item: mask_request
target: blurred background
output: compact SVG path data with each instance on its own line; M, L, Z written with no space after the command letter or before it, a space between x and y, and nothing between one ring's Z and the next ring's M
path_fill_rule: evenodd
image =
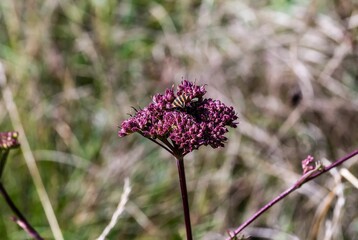
M228 230L238 226L262 206L294 183L301 175L301 161L309 154L327 164L356 149L358 144L358 3L354 0L322 1L267 0L255 1L211 1L77 0L18 1L0 0L0 61L5 68L7 84L1 88L0 109L0 131L17 130L22 125L36 162L63 235L65 239L96 239L109 222L123 191L124 179L129 178L131 190L126 207L107 239L185 239L185 231L177 172L174 158L153 143L135 134L122 138L117 137L118 125L133 112L132 107L145 107L151 100L151 96L185 79L207 85L208 97L216 98L235 108L240 119L239 128L229 130L227 147L220 149L202 148L186 156L186 171L194 239L223 239ZM244 234L256 239L358 239L358 190L354 183L358 176L357 157L345 163L341 169L336 169L305 185L278 204L251 225ZM26 164L24 150L12 150L1 180L18 207L45 239L54 239L32 177ZM4 201L0 200L0 239L28 239L27 235L11 219L12 213ZM15 121L7 107L10 103L4 97L4 89L11 90L21 123Z

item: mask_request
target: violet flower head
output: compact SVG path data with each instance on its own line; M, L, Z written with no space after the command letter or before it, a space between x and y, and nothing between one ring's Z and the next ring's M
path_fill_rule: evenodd
M305 159L301 161L301 166L303 171L303 175L304 174L314 169L315 167L315 161L313 156L309 155Z
M184 79L177 88L176 95L174 92L174 87L166 90L164 94L156 94L153 98L153 102L143 109L135 111L135 115L124 121L121 125L118 133L120 137L136 132L154 141L162 146L165 145L167 150L176 155L182 156L202 146L210 146L214 148L223 147L227 139L224 135L228 131L227 126L236 128L238 124L236 121L238 118L233 108L227 106L218 100L214 100L210 98L204 98L206 91L204 86L199 86ZM182 107L177 106L174 102L180 102Z
M9 149L16 148L20 145L18 141L18 132L14 131L10 131L12 132L0 132L0 150L5 150Z

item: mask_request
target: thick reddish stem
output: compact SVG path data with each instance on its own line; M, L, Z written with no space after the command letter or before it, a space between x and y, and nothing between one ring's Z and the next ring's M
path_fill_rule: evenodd
M176 159L179 177L181 192L183 207L185 222L187 238L187 240L192 240L192 234L190 218L190 213L188 199L188 195L187 191L185 174L184 161L182 157L177 157Z

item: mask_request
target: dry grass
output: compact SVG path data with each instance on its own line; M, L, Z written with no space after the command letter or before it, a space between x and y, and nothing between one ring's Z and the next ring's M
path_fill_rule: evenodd
M195 239L209 239L208 233L226 234L226 229L237 226L264 204L292 184L301 174L300 161L310 154L319 159L333 160L358 147L358 91L357 4L350 0L340 1L336 6L322 1L315 1L298 4L281 1L248 3L251 1L180 1L176 2L128 1L23 1L1 0L0 5L0 61L5 65L8 82L20 114L20 118L65 239L93 239L99 236L110 220L121 196L124 179L129 176L132 189L125 211L110 234L108 239L182 239L185 232L182 215L178 182L174 160L150 142L135 135L119 140L116 135L117 125L126 117L132 106L144 106L151 100L150 96L185 78L207 85L209 95L235 107L240 117L239 129L231 130L226 148L220 150L202 149L189 155L186 161L186 167ZM245 233L262 239L358 239L357 188L337 170L303 187L264 215ZM52 234L21 152L11 154L3 180L20 208L44 237L52 238ZM25 239L26 235L9 220L10 211L0 203L0 231L6 239ZM2 97L0 103L0 115L1 131L14 129ZM356 159L343 166L356 178L358 174Z

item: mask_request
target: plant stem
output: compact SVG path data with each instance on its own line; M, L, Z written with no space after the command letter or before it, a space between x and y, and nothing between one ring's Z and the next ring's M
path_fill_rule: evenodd
M295 184L288 189L283 192L263 207L246 221L237 228L234 232L230 233L230 237L225 240L228 240L235 239L235 238L238 234L255 220L262 214L265 212L278 202L284 198L292 192L297 189L305 183L312 180L317 177L335 167L336 167L344 162L349 159L358 154L358 150L356 150L336 161L330 165L326 167L322 167L322 169L316 169L312 172L309 172L301 177Z
M15 205L6 191L0 180L0 191L8 205L16 216L18 216L13 220L22 228L33 238L37 240L44 240L30 224L25 218Z
M187 191L185 173L184 162L183 157L176 157L176 161L177 165L179 178L180 184L181 192L183 207L185 222L187 238L187 240L192 240L192 234L190 218L190 213L188 199L188 195Z
M2 174L5 167L6 162L9 151L10 150L0 150L0 180L2 175Z
M173 155L174 153L172 148L171 145L164 142L163 139L158 139L165 143L165 145L164 145L156 140L157 139L154 139L150 137L146 137L144 134L140 133L138 133L142 136L157 144L158 145L163 148L171 154Z

